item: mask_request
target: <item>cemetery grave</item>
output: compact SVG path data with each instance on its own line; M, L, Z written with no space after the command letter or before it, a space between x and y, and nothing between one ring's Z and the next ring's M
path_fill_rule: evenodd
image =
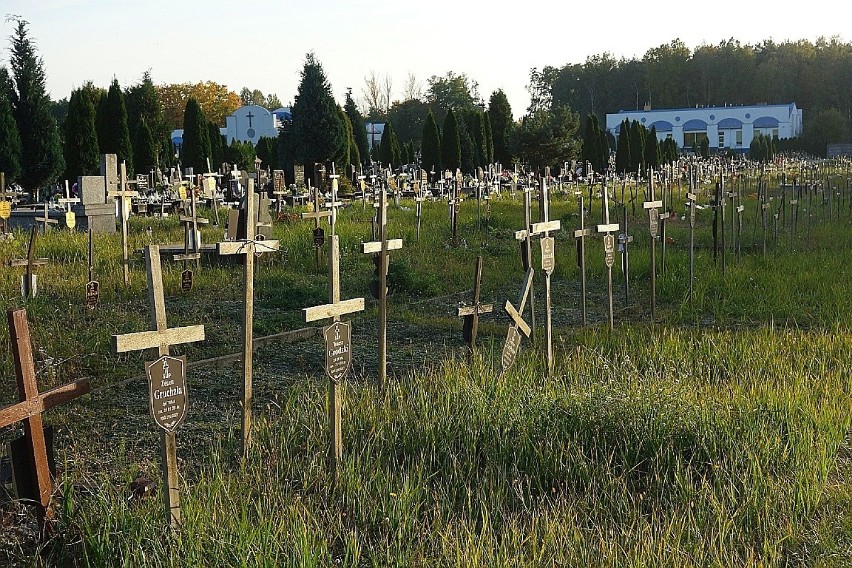
M51 231L38 236L37 256L50 260L39 268L38 296L25 301L20 294L20 270L4 269L0 289L8 307L27 306L40 393L83 379L92 387L89 395L55 408L44 419L55 424L57 536L42 542L24 529L17 540L0 544L0 559L17 559L38 548L56 563L84 557L138 564L143 558L180 558L187 565L205 560L262 557L284 565L311 557L344 564L436 564L480 546L484 564L582 564L602 553L618 564L640 551L649 564L669 558L654 547L674 546L700 563L752 564L754 557L773 565L813 550L814 534L829 531L833 512L823 503L848 497L845 431L852 428L846 238L852 210L809 206L799 217L814 214L810 237L792 213L778 172L726 174L725 188L735 188L734 223L727 216L712 235L716 174L668 193L662 182L647 209L657 211L659 194L674 213L666 219L665 272L651 235L656 231L643 206L633 214L629 198L648 187L648 180L629 181L623 193L615 182L590 201L583 187L586 213L582 218L574 186L523 184L490 199L489 223L482 223L479 199L449 203L456 215L448 225L448 202L381 199L377 236L372 235L373 208L332 195L327 215L287 224L273 220L268 239L254 237L257 222L251 199L247 236L222 242L222 229L198 224L203 241L244 255L244 266L213 255L202 256L191 290L182 291L182 265L163 263L162 288L153 285L151 264L159 244L184 241L185 223L178 217L129 216L126 232ZM109 338L151 330L153 306L158 330L203 327L205 340L180 346L190 401L176 437L151 422L144 362L156 359L152 351L113 354ZM349 359L327 360L339 321L323 328L311 323L320 308L325 318L347 314ZM38 516L17 501L0 501L2 528L36 526ZM612 293L615 282L625 277L615 259L620 231L630 236L630 296ZM585 244L585 308L573 230L594 227L610 242ZM764 203L788 205L778 239L769 238L764 259ZM17 402L12 357L0 361L0 406ZM458 306L466 303L475 315L476 356L468 358ZM128 502L128 484L141 475L155 481L155 498ZM0 241L0 261L22 258L28 235L18 228L14 241ZM311 206L266 202L263 207L309 214L326 212L318 199ZM388 309L373 300L343 311L341 306L386 287ZM374 283L373 253L387 264L387 284ZM87 282L98 280L99 296L94 310L87 307ZM317 271L314 223L323 232L322 263ZM194 538L162 539L169 526ZM737 260L714 266L713 250ZM511 308L486 311L480 299ZM530 535L539 535L544 549L531 549ZM198 204L198 216L214 218L213 210ZM17 431L13 425L0 431L9 442ZM469 247L450 247L454 234ZM125 286L124 249L130 275Z

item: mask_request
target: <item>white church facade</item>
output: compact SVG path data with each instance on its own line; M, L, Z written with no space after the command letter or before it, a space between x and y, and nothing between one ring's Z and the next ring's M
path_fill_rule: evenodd
M278 138L278 129L284 121L291 120L290 109L285 107L270 111L263 107L256 105L246 105L235 110L233 114L226 118L226 126L219 131L226 139L226 143L230 144L235 140L251 143L255 146L262 137ZM182 145L183 129L178 129L171 132L171 138L176 147Z
M734 106L626 111L606 115L606 129L617 139L622 121L626 119L630 122L637 121L649 130L654 126L659 140L673 138L679 147L688 150L700 144L703 137L707 136L710 148L717 151L730 149L741 152L747 151L754 137L760 134L781 139L793 138L802 135L802 111L794 103L773 105Z

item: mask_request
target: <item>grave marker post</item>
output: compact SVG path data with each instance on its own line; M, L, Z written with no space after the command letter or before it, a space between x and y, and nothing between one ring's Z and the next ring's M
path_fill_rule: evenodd
M112 346L115 354L157 348L159 359L152 363L146 363L146 373L149 377L151 415L161 428L161 465L164 485L163 494L167 518L172 529L178 529L181 522L179 480L176 453L175 429L186 413L185 358L169 357L170 347L174 345L203 341L205 337L204 325L171 328L167 326L159 245L149 245L145 250L147 280L152 330L121 335L112 335ZM156 384L150 371L158 365L163 365L162 384ZM170 362L178 367L173 386L168 384L168 366ZM165 400L173 403L170 408L161 405ZM163 412L173 412L166 416Z
M585 209L583 191L575 191L578 202L578 209L580 220L580 228L574 231L574 237L576 242L578 265L581 275L581 302L582 322L585 327L587 323L586 296L586 276L585 253L585 238L593 236L593 227L585 227Z
M483 314L492 312L493 308L493 304L484 304L480 303L480 291L481 285L483 257L479 255L476 260L474 278L473 301L472 305L468 306L460 306L457 310L457 315L464 318L463 331L463 335L468 344L468 355L471 359L476 347L476 339L478 331L479 316Z
M612 276L612 267L614 263L615 245L615 240L613 233L617 232L620 227L618 223L610 223L610 216L608 196L608 191L605 177L603 183L603 192L602 201L604 206L603 213L603 223L597 226L597 232L603 236L605 259L605 264L607 268L608 300L609 329L613 331L614 325L613 289Z
M25 300L30 299L35 297L37 292L37 277L34 273L34 267L48 264L48 259L44 258L35 259L35 244L38 232L37 225L32 225L30 237L28 242L27 255L27 259L13 259L8 262L10 267L25 266L26 270L22 278L21 290L22 296Z
M527 300L530 296L534 272L531 266L527 271L519 296L517 303L517 308L507 300L504 306L505 311L512 321L507 332L507 336L501 356L501 374L513 365L520 347L521 337L521 332L529 338L534 330L524 321L522 316Z
M651 244L650 255L651 283L651 317L654 321L656 313L656 240L658 235L660 214L659 209L662 205L662 201L655 200L653 177L653 170L650 170L648 180L649 200L643 203L643 208L648 211L649 217L649 227Z
M67 402L90 392L90 384L88 379L83 379L40 393L38 391L29 326L26 309L7 310L7 319L19 399L18 403L0 408L0 429L23 421L24 433L25 458L30 480L37 494L34 500L41 537L46 527L46 522L53 518L50 502L53 489L41 414L46 410Z
M35 217L34 221L42 223L43 227L42 230L42 234L45 235L47 234L47 229L49 224L58 224L58 220L50 219L49 214L49 204L47 200L45 200L44 204L43 217Z
M253 318L255 254L277 251L279 247L279 240L257 240L256 233L254 180L248 179L246 195L246 239L235 241L226 241L217 243L217 254L222 255L244 255L244 290L243 313L243 377L241 402L242 412L241 432L242 436L242 453L245 458L251 445L252 394Z
M313 205L313 211L301 214L301 219L313 219L315 224L313 234L316 259L316 268L318 273L320 269L321 255L321 249L325 240L324 231L320 226L320 218L331 217L332 213L329 211L322 211L320 206L319 195L320 190L317 186L313 192L314 196ZM310 181L308 181L308 188L310 191Z
M551 231L558 231L561 227L560 220L550 221L549 216L549 196L546 178L543 177L540 181L539 205L541 222L532 224L529 231L531 235L540 235L541 256L542 268L545 274L545 329L547 372L548 377L552 371L553 361L552 338L551 297L551 276L555 268L555 239L549 235Z
M690 301L694 300L694 251L696 215L696 208L697 196L690 182L690 190L686 195L689 212L690 241L689 250L689 293Z
M129 260L128 228L128 220L129 200L138 196L138 192L128 190L126 186L136 182L127 180L126 165L123 160L119 166L118 187L116 190L111 190L110 176L106 174L105 179L107 193L107 197L118 199L121 219L122 233L123 261L123 273L125 285L129 285L130 281Z
M523 196L524 224L524 229L519 231L515 231L514 235L516 240L520 241L520 247L522 267L525 272L529 272L532 268L532 249L530 228L532 224L531 216L531 198L532 188L529 184L522 187ZM526 335L531 336L531 342L535 344L536 319L535 314L534 287L531 279L532 293L529 298L530 310L530 322L532 333Z
M65 182L65 198L59 198L58 202L65 205L66 213L66 226L73 231L76 224L75 214L71 209L71 205L80 203L81 199L77 197L70 197L70 191L67 179Z

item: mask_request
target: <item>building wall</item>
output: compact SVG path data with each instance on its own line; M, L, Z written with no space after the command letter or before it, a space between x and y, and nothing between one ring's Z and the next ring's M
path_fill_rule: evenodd
M658 139L663 140L669 137L673 138L680 148L691 149L693 140L699 140L705 134L708 138L710 147L714 149L732 149L736 151L746 151L758 132L770 136L777 135L779 139L792 138L802 134L802 110L797 108L795 103L781 105L767 105L711 107L672 109L663 109L643 111L624 111L606 115L606 129L617 138L621 122L626 119L631 122L637 120L650 130L652 125L656 125Z

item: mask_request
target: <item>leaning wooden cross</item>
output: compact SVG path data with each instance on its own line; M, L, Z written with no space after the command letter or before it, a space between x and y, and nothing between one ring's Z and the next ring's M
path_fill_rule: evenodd
M180 527L180 499L175 430L185 417L188 406L187 388L185 379L186 365L185 357L174 357L169 355L169 346L205 340L204 326L200 325L172 328L167 328L159 245L149 245L145 250L147 281L152 330L121 335L112 335L113 352L120 353L157 348L159 357L156 361L144 364L149 382L150 410L155 423L161 428L163 492L166 514L172 529Z
M0 408L0 429L22 421L24 429L24 445L26 449L29 481L37 494L34 499L40 531L43 536L46 522L53 518L50 503L53 487L48 464L47 446L45 440L41 413L49 409L81 396L90 392L89 380L84 378L39 394L38 389L29 328L26 309L6 311L20 403Z
M522 316L527 300L530 296L533 278L533 268L527 270L526 274L517 303L517 309L511 302L507 300L504 307L505 311L512 321L508 330L506 341L503 348L501 358L501 373L503 373L514 364L520 347L521 337L521 331L525 336L530 337L532 329L524 320Z
M329 239L329 303L322 305L303 309L305 321L310 322L331 318L333 322L322 330L325 340L325 363L326 373L329 377L328 410L330 441L328 460L330 470L336 472L342 459L342 421L340 380L346 375L351 364L351 325L340 321L340 316L364 310L364 297L341 301L340 297L339 238L336 234L332 233ZM332 214L337 206L333 195Z
M492 312L493 308L493 304L484 304L480 303L480 295L482 272L483 256L477 256L474 277L473 302L471 305L463 305L458 307L456 316L464 318L463 331L464 340L468 343L469 353L471 357L476 347L476 340L480 315Z
M7 264L12 267L22 266L26 266L26 272L22 277L21 290L22 296L25 300L35 297L37 292L37 277L33 269L37 266L41 266L48 263L48 259L44 258L35 259L35 244L38 231L37 227L33 224L28 245L27 258L23 259L12 259Z
M244 294L243 317L243 359L242 422L241 428L242 434L242 455L246 457L251 443L251 429L253 329L254 273L255 254L277 251L279 247L279 240L257 240L256 235L257 223L254 209L257 196L254 191L254 180L249 179L247 184L246 201L246 238L242 240L221 242L217 244L217 254L222 255L244 255Z
M125 285L129 285L130 281L129 260L128 230L128 221L129 201L134 197L138 197L138 191L132 191L127 189L128 185L136 182L127 179L126 164L122 160L119 170L119 179L117 189L113 190L109 187L109 182L107 182L107 196L111 198L119 198L122 232L123 262L123 273ZM108 179L107 175L104 179Z
M379 385L384 386L386 381L387 371L387 276L389 265L389 251L402 249L403 245L402 239L387 240L387 196L384 188L379 188L375 194L378 203L378 241L366 242L361 244L361 253L366 254L373 254L378 279L371 284L371 293L378 301L379 333Z

